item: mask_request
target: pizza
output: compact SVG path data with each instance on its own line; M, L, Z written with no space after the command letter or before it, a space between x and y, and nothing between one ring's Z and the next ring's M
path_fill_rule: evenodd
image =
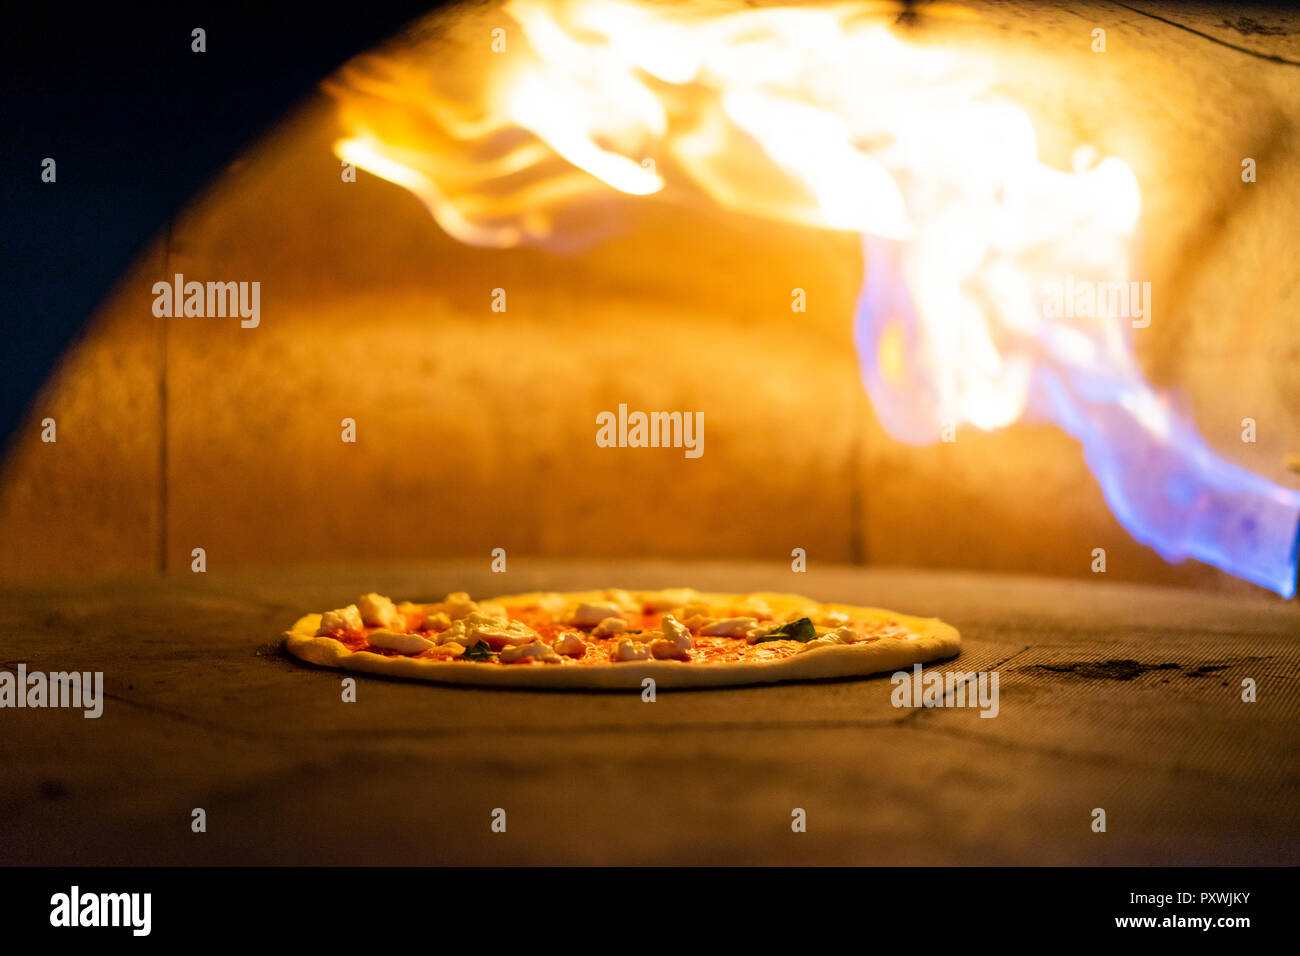
M536 592L476 601L460 591L432 604L398 603L372 592L343 608L301 617L286 634L286 649L297 658L322 666L427 681L494 686L573 688L641 688L644 678L653 678L657 687L706 687L869 675L953 656L961 647L958 630L938 619L915 617L875 608L823 603L796 595L777 593L726 594L680 588L644 591L613 589L582 592Z

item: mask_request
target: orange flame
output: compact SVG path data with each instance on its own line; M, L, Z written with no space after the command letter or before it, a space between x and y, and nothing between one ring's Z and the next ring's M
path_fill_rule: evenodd
M572 244L582 231L573 210L611 196L703 197L723 208L793 224L862 234L868 273L857 324L864 380L885 427L902 441L933 442L946 422L993 430L1032 415L1050 418L1078 436L1116 514L1130 531L1172 560L1191 554L1288 594L1295 581L1295 528L1300 496L1217 460L1168 400L1145 384L1131 347L1128 318L1104 309L1045 308L1044 289L1055 283L1105 284L1130 278L1130 245L1140 209L1139 185L1126 163L1081 146L1068 172L1040 162L1033 125L1022 108L995 93L993 65L966 54L908 44L887 25L893 5L859 3L722 12L621 0L510 0L502 8L518 27L503 36L508 46L467 98L439 90L437 70L386 56L351 63L333 86L348 135L334 146L340 157L413 192L450 235L475 245ZM1133 485L1132 476L1159 465L1155 498Z
M1138 187L1126 164L1109 158L1064 174L1039 163L1032 125L1023 110L991 93L992 70L950 52L910 46L889 31L881 5L848 4L816 9L771 8L710 15L611 0L512 0L503 7L522 32L523 49L509 48L469 109L430 93L428 78L390 59L371 59L348 69L335 87L350 135L336 144L338 156L415 193L449 234L469 244L501 247L572 239L557 234L556 213L614 190L632 196L696 190L724 208L798 224L908 241L904 278L918 297L929 373L942 395L933 415L990 429L1014 422L1025 411L1033 353L1041 346L1039 303L1025 296L1024 272L1035 269L1048 243L1076 274L1128 274L1127 244L1139 211ZM1097 329L1057 331L1053 343L1086 363L1124 347ZM997 298L996 310L983 307L985 296Z

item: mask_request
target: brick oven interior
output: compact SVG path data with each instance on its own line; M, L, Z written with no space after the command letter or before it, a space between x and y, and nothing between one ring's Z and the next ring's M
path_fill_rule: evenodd
M863 272L857 237L651 204L626 208L620 233L578 256L469 247L444 234L412 195L371 175L340 183L335 106L323 91L286 118L173 218L90 318L9 443L0 486L0 667L105 672L106 717L12 711L0 743L0 860L6 863L816 863L1297 864L1300 605L1198 562L1170 564L1132 538L1111 514L1073 439L1050 425L1022 425L915 448L887 436L861 386L850 321ZM1053 159L1083 140L1129 163L1143 189L1139 257L1161 311L1134 343L1148 380L1180 393L1206 441L1224 457L1290 489L1300 485L1284 462L1300 450L1300 125L1300 19L1283 11L1135 3L965 4L972 18L911 17L919 40L989 52ZM479 690L362 678L356 705L340 704L338 675L287 658L278 638L301 612L343 605L365 590L430 602L447 594L684 586L710 591L785 591L945 618L963 632L959 670L1001 673L1000 719L966 709L896 710L887 678L663 693L651 707L636 694ZM669 448L617 455L592 443L595 414L619 407L705 410L706 453L694 461ZM262 323L155 317L152 284L173 275L262 278ZM493 3L439 11L433 43L454 52L497 14ZM476 824L498 806L512 807L509 841ZM809 832L791 839L790 807L807 808ZM191 840L193 807L207 808L209 832ZM1092 808L1108 807L1108 833L1088 829ZM808 311L791 316L790 289L807 290ZM58 420L58 443L40 441L43 419ZM1089 49L1094 26L1106 28L1107 53ZM806 549L807 573L790 570L791 549ZM1242 158L1257 160L1258 181L1242 183ZM495 548L509 555L507 574L489 570ZM579 810L595 792L614 812ZM505 313L489 308L497 288L510 296ZM1254 442L1240 440L1244 418L1259 424ZM1240 701L1245 678L1259 687L1255 703ZM1107 553L1105 574L1092 571L1094 548ZM338 440L349 417L359 440Z

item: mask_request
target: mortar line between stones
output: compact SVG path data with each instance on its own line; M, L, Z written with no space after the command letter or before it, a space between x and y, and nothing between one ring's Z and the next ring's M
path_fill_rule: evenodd
M1300 62L1277 55L1266 53L1235 44L1196 29L1195 28L1141 9L1130 6L1117 0L1109 0L1115 5L1144 17L1154 20L1187 32L1216 44L1235 51L1258 58L1286 65L1300 66Z

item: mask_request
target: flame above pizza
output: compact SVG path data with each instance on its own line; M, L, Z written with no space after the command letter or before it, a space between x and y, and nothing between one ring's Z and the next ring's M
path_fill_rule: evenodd
M577 249L607 233L611 199L699 202L783 223L860 234L865 277L853 323L863 381L881 422L897 440L918 444L937 441L945 427L1001 428L1025 420L1051 421L1077 438L1113 512L1128 531L1170 561L1193 557L1289 596L1295 593L1300 494L1225 461L1209 447L1174 398L1146 383L1133 351L1132 330L1150 322L1150 285L1133 281L1132 249L1141 205L1139 186L1129 165L1081 143L1068 170L1042 162L1027 112L995 90L995 64L966 52L910 44L895 32L893 4L849 3L818 7L744 9L590 0L509 0L488 68L467 79L407 57L378 55L356 60L331 83L347 134L335 146L338 156L413 192L449 235L476 246ZM940 15L963 16L960 8L935 8Z

